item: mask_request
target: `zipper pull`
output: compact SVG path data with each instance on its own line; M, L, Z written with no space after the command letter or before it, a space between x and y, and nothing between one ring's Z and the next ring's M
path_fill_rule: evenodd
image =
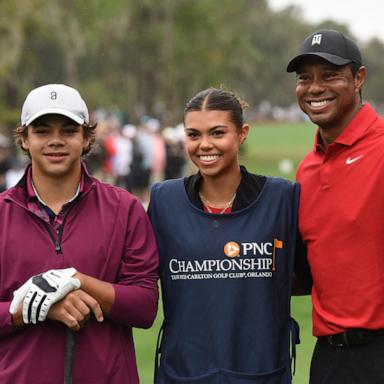
M62 252L61 246L59 240L55 240L55 250L57 254L61 254Z

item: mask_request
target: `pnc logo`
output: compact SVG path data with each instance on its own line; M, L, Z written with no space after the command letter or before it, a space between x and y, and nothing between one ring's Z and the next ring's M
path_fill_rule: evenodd
M224 247L224 251L225 255L231 258L238 257L239 257L240 253L240 248L239 244L233 241L229 241L231 242L226 243Z

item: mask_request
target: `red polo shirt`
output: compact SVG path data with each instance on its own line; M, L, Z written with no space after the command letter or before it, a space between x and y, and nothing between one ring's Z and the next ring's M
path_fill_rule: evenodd
M313 310L313 332L315 336L321 336L335 334L350 328L360 328L375 329L384 328L384 119L378 117L370 105L365 104L337 139L324 151L317 138L313 150L307 155L298 168L297 179L301 185L301 196L299 214L300 231L308 249L308 257L314 281L312 292Z

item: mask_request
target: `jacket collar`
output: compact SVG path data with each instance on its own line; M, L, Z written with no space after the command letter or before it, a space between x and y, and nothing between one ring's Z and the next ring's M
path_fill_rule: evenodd
M33 189L32 185L31 168L31 164L28 164L21 179L19 181L14 187L9 189L6 193L6 198L8 197L15 200L25 204L28 199L37 197ZM89 173L85 164L82 161L81 168L82 175L80 185L80 193L83 194L89 191L92 187L95 182L93 177Z

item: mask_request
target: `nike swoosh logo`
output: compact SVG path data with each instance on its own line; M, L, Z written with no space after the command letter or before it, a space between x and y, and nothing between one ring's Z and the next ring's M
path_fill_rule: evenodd
M349 165L357 161L363 157L365 155L361 155L353 158L349 157L348 157L346 161L346 164Z

